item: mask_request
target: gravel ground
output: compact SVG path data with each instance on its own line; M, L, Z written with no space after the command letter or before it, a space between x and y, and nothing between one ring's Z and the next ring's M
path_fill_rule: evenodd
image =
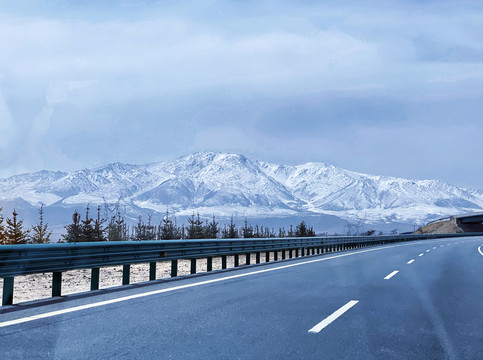
M36 274L15 277L14 288L14 304L28 301L41 299L50 297L52 289L52 273L40 273ZM62 294L64 295L89 291L90 289L91 269L81 269L63 272L62 277ZM122 266L109 266L100 269L100 281L99 285L100 289L122 285ZM130 282L135 283L145 282L149 280L149 263L131 265ZM171 261L157 262L156 275L157 279L169 278L171 271ZM190 274L190 260L178 260L178 276ZM206 259L197 259L197 272L206 272L207 263ZM221 269L221 257L213 257L213 270L217 270ZM234 266L234 256L227 256L227 267L230 268ZM239 260L239 265L245 265L245 255L240 255ZM3 284L3 279L0 277L0 303L1 303ZM255 254L251 254L251 264L254 264L256 259ZM274 255L271 251L270 256L270 261L274 261ZM265 254L262 252L261 261L265 262ZM279 252L279 260L282 256Z

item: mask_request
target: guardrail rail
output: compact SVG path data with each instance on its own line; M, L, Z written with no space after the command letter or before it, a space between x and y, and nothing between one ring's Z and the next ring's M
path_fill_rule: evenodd
M106 266L123 265L122 285L130 284L130 265L140 263L149 263L149 281L156 280L156 263L162 261L171 261L171 277L178 277L178 259L191 259L190 274L196 273L196 260L202 258L207 258L207 272L213 271L213 257L221 257L222 269L227 269L227 256L234 256L234 267L239 266L239 255L246 255L246 265L250 265L250 255L255 253L257 265L262 262L262 254L266 255L263 262L270 262L270 253L274 252L274 261L279 261L278 255L281 251L281 260L305 256L405 241L425 240L448 237L481 236L483 233L463 233L459 234L434 234L375 236L352 236L285 238L239 239L168 240L161 241L92 242L20 245L0 245L0 277L4 278L3 288L2 305L13 305L14 280L15 276L39 273L52 272L52 297L61 296L62 272L77 269L91 269L91 290L98 290L100 268Z

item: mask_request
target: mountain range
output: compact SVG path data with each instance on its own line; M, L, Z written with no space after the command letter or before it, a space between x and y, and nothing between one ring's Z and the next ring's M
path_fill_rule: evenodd
M181 217L197 212L204 216L235 217L244 219L324 216L344 221L361 221L368 224L389 223L421 224L432 219L458 213L480 211L483 207L483 192L457 187L438 180L414 180L358 173L319 162L310 162L294 166L275 164L254 159L238 154L204 152L191 154L171 161L138 165L115 163L93 169L84 169L68 173L46 170L0 179L0 206L7 210L14 207L21 208L30 222L35 222L36 212L42 202L53 224L68 223L74 207L80 211L87 203L94 207L101 204L106 216L118 210L133 220L140 214L150 214L161 217L167 211Z

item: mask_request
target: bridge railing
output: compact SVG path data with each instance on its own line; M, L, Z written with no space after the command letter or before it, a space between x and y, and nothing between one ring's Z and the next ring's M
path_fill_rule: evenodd
M196 259L207 258L207 271L213 271L213 257L221 257L221 269L227 269L227 256L234 256L234 267L239 266L239 256L246 256L246 265L250 265L250 255L254 253L256 257L255 263L268 262L272 252L275 261L298 257L405 241L425 240L446 237L455 237L477 235L483 235L483 233L465 234L431 234L380 236L352 236L285 238L181 240L151 241L101 242L69 243L22 245L0 245L0 277L4 278L3 288L2 305L13 305L14 276L52 272L52 296L61 296L62 272L77 269L91 269L91 290L99 289L99 271L101 267L119 265L123 265L122 285L130 284L130 264L149 263L149 280L156 280L156 262L171 261L171 277L178 276L178 260L187 259L191 260L190 269L191 274L196 273Z

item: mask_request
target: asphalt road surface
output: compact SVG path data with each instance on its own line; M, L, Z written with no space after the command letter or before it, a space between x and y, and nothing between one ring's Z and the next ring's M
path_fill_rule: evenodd
M99 292L91 296L67 297L60 302L41 302L28 306L16 305L0 313L0 359L483 359L483 237L469 237L412 242L315 256L171 281L159 281L147 286L130 286L117 291Z

